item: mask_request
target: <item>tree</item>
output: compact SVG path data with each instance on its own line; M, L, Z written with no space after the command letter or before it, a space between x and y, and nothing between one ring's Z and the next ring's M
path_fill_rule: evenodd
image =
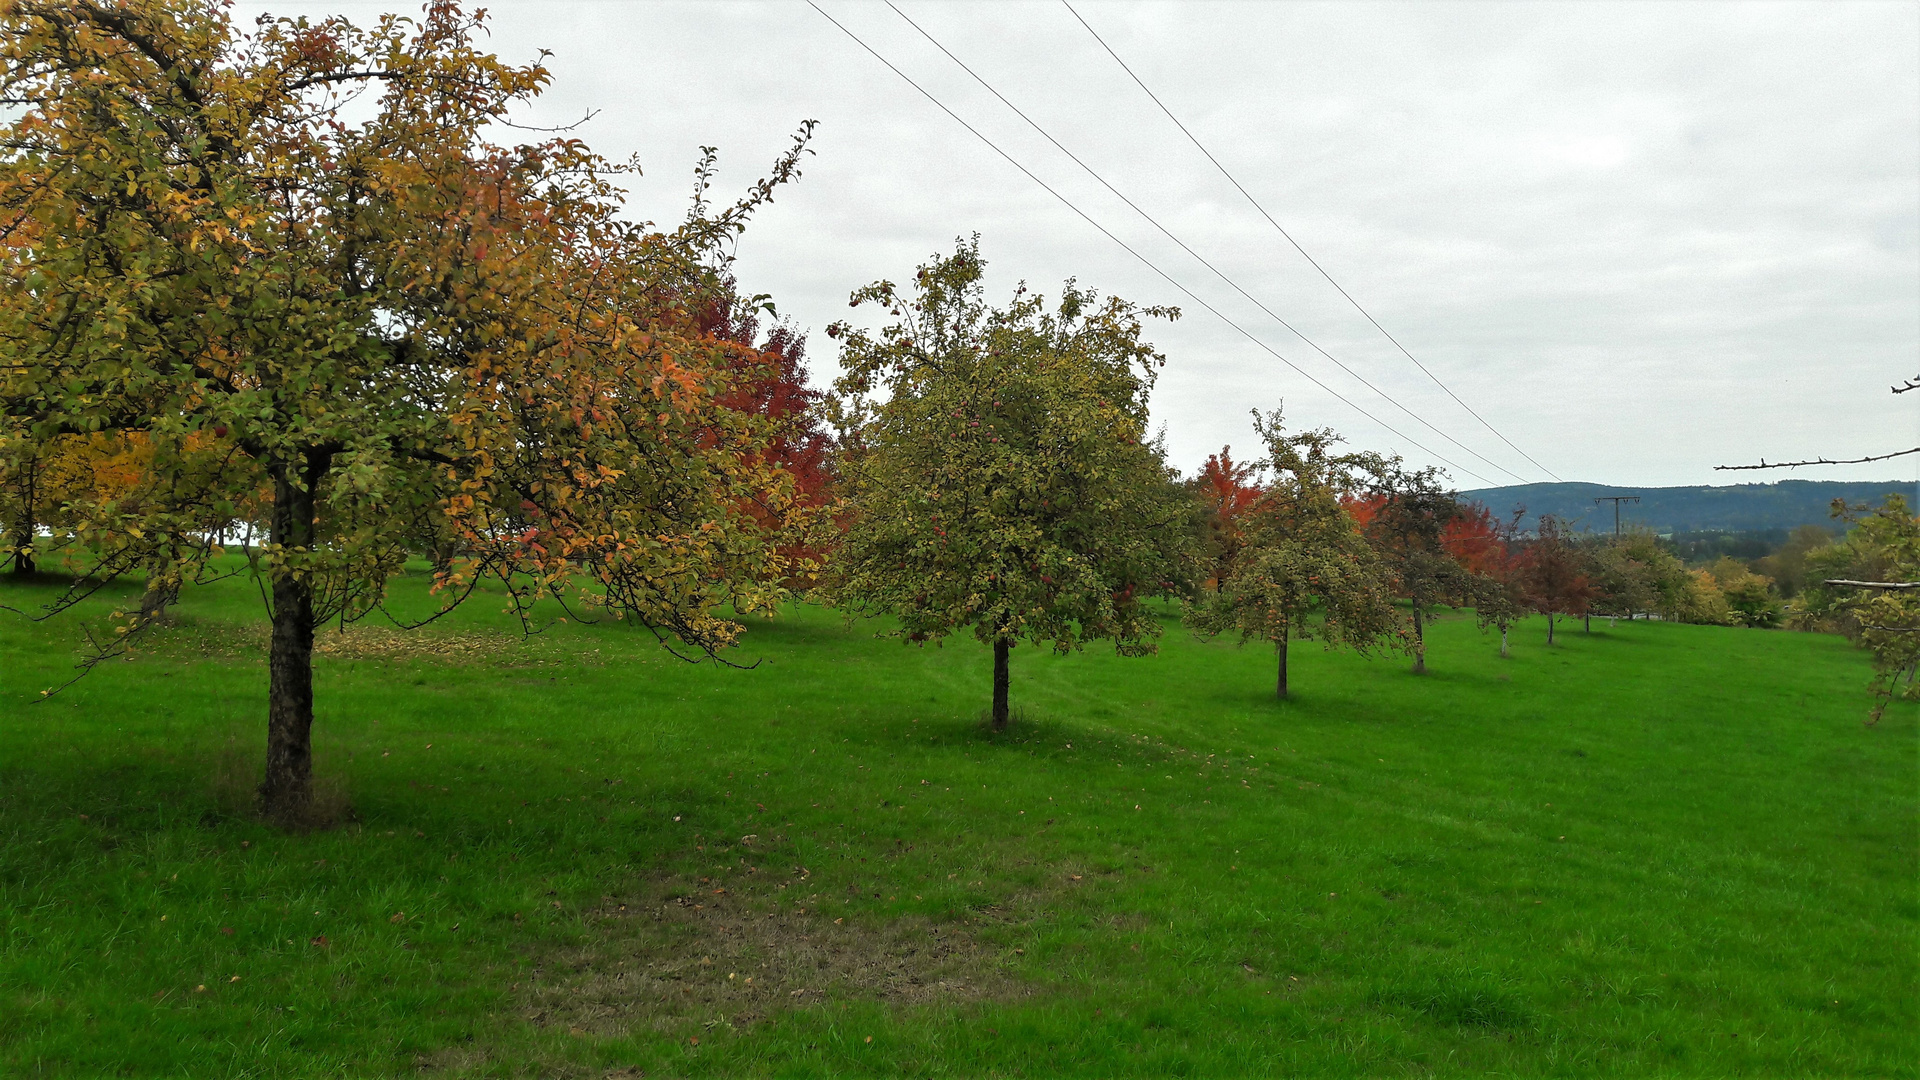
M769 527L781 530L787 539L781 550L791 588L812 586L837 536L839 489L835 468L837 447L830 431L825 395L808 384L804 334L787 322L776 322L762 337L760 330L762 316L774 314L767 296L743 297L730 275L694 320L701 331L741 347L734 361L737 384L721 399L725 407L765 419L768 425L763 457L792 481L791 506L777 509L751 502L741 509ZM703 176L711 161L710 157L702 163Z
M262 20L251 35L236 34L224 5L176 0L12 2L0 15L5 97L17 105L0 153L0 222L32 223L7 259L0 324L0 457L15 461L76 433L143 438L152 457L136 491L75 506L67 535L89 553L96 584L140 568L177 584L211 566L226 522L264 520L269 542L254 553L272 618L263 810L282 823L302 822L311 800L312 640L316 625L380 611L386 583L423 537L461 553L441 568L435 586L450 608L488 577L503 583L522 618L544 597L634 620L698 654L731 644L740 628L714 610L723 601L744 612L772 604L781 567L775 532L734 509L750 499L785 511L792 483L764 461L765 422L720 404L737 380L737 346L698 332L689 315L725 276L724 244L798 167L799 143L741 203L666 233L622 221L613 168L572 137L502 148L485 131L547 84L544 68L507 66L474 46L483 25L452 2L432 2L418 21L388 15L368 30L340 18ZM91 585L71 591L53 610L75 604ZM378 99L349 108L369 86Z
M1456 493L1443 486L1438 468L1407 469L1398 458L1373 458L1368 492L1355 502L1356 515L1362 522L1365 535L1383 557L1395 580L1395 591L1411 603L1413 673L1426 674L1424 627L1429 610L1439 605L1462 606L1473 603L1475 596L1494 593L1493 583L1474 574L1451 551L1447 542L1449 528L1469 514Z
M1584 572L1584 562L1579 547L1558 518L1543 514L1538 520L1536 537L1526 546L1521 576L1523 592L1532 609L1546 615L1548 628L1547 644L1553 645L1555 615L1578 616L1584 614L1594 594L1593 586Z
M1215 589L1244 543L1244 517L1262 492L1258 477L1265 467L1262 462L1243 463L1232 460L1230 447L1225 447L1216 455L1209 455L1198 474L1188 484L1201 505L1203 514L1202 556L1207 566L1206 587Z
M1603 574L1620 573L1626 579L1618 585L1621 594L1608 601L1610 611L1631 616L1640 611L1657 612L1672 619L1685 604L1684 597L1695 588L1686 566L1662 541L1658 535L1645 528L1629 527L1627 531L1608 543L1609 566L1602 569Z
M1179 591L1191 568L1192 504L1146 435L1149 392L1164 358L1140 338L1143 317L1175 317L1173 309L1143 308L1067 285L1052 310L1022 286L1005 309L984 302L977 238L918 268L910 294L883 280L854 293L854 305L878 304L897 321L874 334L838 323L827 332L842 342L842 375L834 387L848 451L845 471L853 516L830 574L828 592L851 615L888 613L899 619L894 633L919 643L968 628L994 651L992 726L1008 725L1009 651L1019 640L1048 644L1061 655L1094 640L1111 640L1121 655L1150 654L1161 628L1146 599Z
M1374 460L1370 455L1336 455L1337 436L1329 428L1286 434L1280 409L1268 414L1255 414L1256 429L1266 443L1272 479L1243 515L1244 542L1216 587L1204 591L1187 606L1187 626L1206 636L1238 631L1242 643L1256 638L1274 643L1277 659L1276 696L1284 701L1289 696L1288 645L1290 638L1320 636L1329 649L1342 644L1364 654L1381 645L1400 646L1405 636L1392 596L1390 571L1363 535L1344 500L1361 483L1360 472Z
M1737 625L1755 628L1772 628L1779 624L1782 608L1771 579L1753 572L1744 564L1728 556L1723 556L1706 568L1727 603L1731 622Z
M1755 571L1773 579L1782 595L1788 598L1796 597L1807 584L1807 570L1809 554L1834 544L1835 533L1827 527L1813 524L1804 524L1792 530L1784 544L1771 554L1756 561L1752 566Z
M1453 512L1448 518L1441 532L1441 542L1443 549L1471 573L1488 577L1495 576L1508 559L1509 535L1511 530L1482 503L1457 498Z
M0 526L7 538L0 561L10 558L14 575L36 574L36 542L42 527L56 527L69 522L69 505L114 497L131 489L145 468L146 446L142 440L99 434L62 436L39 446L22 447L12 455L0 456Z
M1611 536L1589 537L1584 545L1585 571L1595 591L1587 612L1610 616L1625 616L1631 619L1636 612L1652 610L1659 598L1651 586L1645 567L1619 538Z
M17 577L27 577L37 573L36 550L37 538L50 503L57 505L60 500L58 494L50 489L48 451L37 448L20 448L0 462L0 536L5 537L5 547L0 549L0 557L10 564L10 572Z
M1920 584L1920 528L1920 521L1904 498L1893 494L1877 509L1835 503L1834 514L1852 526L1841 542L1808 552L1807 569L1812 577L1799 602L1799 622L1815 621L1840 630L1873 656L1875 674L1871 684L1874 702L1868 723L1878 723L1895 693L1914 696L1914 672L1920 668Z
M1725 626L1734 624L1734 616L1726 598L1712 574L1703 569L1688 569L1683 572L1675 599L1666 617L1677 622L1689 624Z
M1509 519L1497 519L1483 503L1462 503L1460 512L1449 522L1442 535L1443 546L1472 576L1472 601L1479 629L1497 628L1500 634L1500 657L1510 656L1508 637L1510 626L1524 616L1528 608L1522 585L1522 546L1518 539L1519 523L1525 515L1524 507L1516 507Z

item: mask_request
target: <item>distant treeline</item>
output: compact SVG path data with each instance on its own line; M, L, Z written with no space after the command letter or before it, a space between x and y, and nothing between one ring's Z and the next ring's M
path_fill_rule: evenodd
M1634 488L1575 482L1531 484L1466 491L1462 495L1482 503L1502 518L1523 505L1526 512L1520 524L1521 531L1535 531L1540 514L1552 514L1578 531L1611 532L1614 522L1612 503L1594 504L1596 496L1639 495L1641 502L1621 505L1621 521L1663 533L1754 533L1772 530L1788 531L1808 523L1837 528L1829 510L1834 499L1844 499L1851 504L1879 505L1890 493L1913 498L1917 486L1911 481L1859 482L1784 480L1776 482L1720 486Z
M1796 533L1808 527L1802 526L1799 530L1773 529L1732 532L1716 531L1674 532L1664 537L1668 548L1689 565L1704 564L1725 556L1748 562L1773 555L1788 545ZM1825 542L1844 534L1844 528L1837 522L1832 525L1814 525L1813 529L1825 534Z

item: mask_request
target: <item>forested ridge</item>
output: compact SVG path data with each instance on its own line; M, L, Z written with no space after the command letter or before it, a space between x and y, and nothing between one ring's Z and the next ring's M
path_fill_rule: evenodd
M1463 497L1482 503L1501 516L1524 506L1521 529L1532 532L1540 514L1550 514L1571 524L1576 530L1607 531L1613 527L1613 509L1610 503L1595 504L1595 497L1639 495L1641 502L1621 506L1621 521L1663 532L1738 531L1789 529L1806 524L1832 524L1831 503L1842 498L1850 504L1880 504L1888 494L1911 494L1915 486L1911 481L1814 481L1789 479L1776 482L1719 486L1631 487L1575 482L1530 484L1463 491Z

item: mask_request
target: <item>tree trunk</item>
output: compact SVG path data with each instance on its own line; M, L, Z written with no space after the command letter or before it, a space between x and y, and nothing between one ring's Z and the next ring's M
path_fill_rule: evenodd
M34 543L37 531L36 499L37 495L37 463L30 461L25 467L19 515L13 525L12 541L14 546L12 573L19 576L33 575L37 570L34 558Z
M1414 659L1412 672L1417 675L1426 674L1423 620L1422 612L1420 606L1416 603L1412 607L1415 636Z
M1591 630L1591 613L1587 611L1584 615L1584 632L1590 634Z
M137 619L141 625L170 621L166 611L178 598L178 582L169 578L159 568L149 569L148 579L144 589Z
M278 569L272 580L272 626L270 652L269 729L265 778L259 790L263 810L269 818L286 825L303 824L310 810L312 789L310 736L313 717L312 654L314 635L314 600L312 583L304 568L296 573ZM276 476L271 541L282 548L283 557L309 554L314 540L314 496L311 478L303 489L289 467Z
M12 567L12 573L21 576L33 575L37 570L33 555L33 546L36 527L30 512L23 514L15 524L10 538L14 548Z
M1288 680L1288 634L1286 626L1283 622L1281 637L1276 641L1277 665L1276 698L1285 701L1289 696Z
M1508 632L1508 628L1503 624L1500 629L1501 638L1500 653L1501 658L1509 658Z
M1009 722L1009 659L1010 641L1002 636L994 641L994 657L992 727L994 731L1004 731Z
M1548 634L1546 643L1550 646L1554 644L1554 613L1548 610L1547 615Z

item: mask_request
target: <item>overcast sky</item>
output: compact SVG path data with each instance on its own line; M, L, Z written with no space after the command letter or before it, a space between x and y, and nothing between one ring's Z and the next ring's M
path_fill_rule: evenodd
M580 134L608 157L638 156L647 172L631 189L635 216L672 224L683 216L699 145L721 149L720 195L728 198L760 176L803 119L821 122L803 178L763 211L739 246L739 277L807 331L816 380L831 379L835 351L820 328L847 315L846 294L876 277L902 278L961 234L980 233L996 300L1021 279L1050 294L1066 276L1143 304L1179 304L1186 316L1151 333L1170 359L1153 403L1177 465L1189 471L1222 443L1253 450L1248 410L1284 404L1292 423L1333 426L1357 445L1451 468L1461 488L1558 478L1630 485L1920 477L1920 455L1885 464L1781 473L1713 473L1712 465L1813 456L1851 457L1920 445L1920 392L1893 398L1888 385L1920 372L1920 4L1079 4L1082 15L1317 261L1456 394L1542 467L1507 446L1394 348L1228 184L1059 3L907 3L901 9L1114 185L1263 303L1445 436L1356 382L1221 282L1059 153L883 4L820 0L824 9L1087 213L1248 331L1379 420L1369 420L1210 315L998 156L804 3L492 2L493 47L511 61L549 50L554 86L526 120L553 124L599 110ZM374 16L384 4L343 1L268 9Z

